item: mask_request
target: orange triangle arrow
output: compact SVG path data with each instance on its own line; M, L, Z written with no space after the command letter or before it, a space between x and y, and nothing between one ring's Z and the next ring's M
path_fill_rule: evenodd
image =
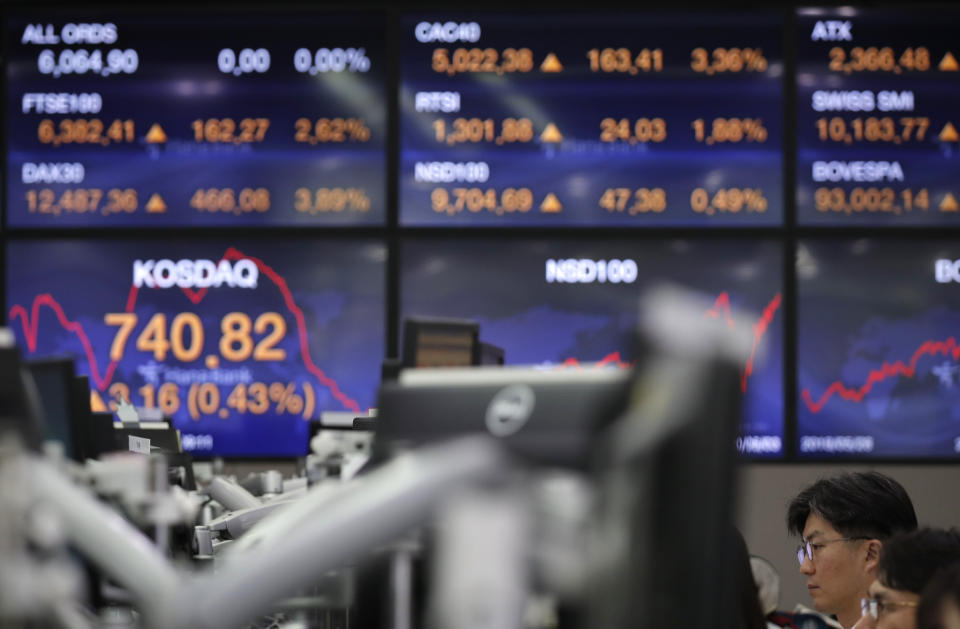
M167 135L159 124L154 123L148 131L145 137L146 142L151 143L163 143L167 142Z
M167 207L161 196L155 192L150 198L146 206L147 213L166 213Z
M551 73L555 73L562 72L563 66L556 55L551 52L546 57L540 67L542 72Z
M541 204L540 208L543 213L558 213L562 211L562 205L553 193L548 193Z
M551 122L545 128L540 137L541 141L551 143L557 143L562 142L563 136L555 124Z
M960 205L952 193L947 193L944 198L941 202L939 208L942 212L956 212L960 211Z
M91 390L90 395L90 407L93 412L108 412L108 409L101 397L96 390Z
M939 70L953 72L960 70L960 65L957 60L952 54L951 52L947 52L944 56L939 64Z
M939 134L939 140L942 142L956 142L960 141L960 134L958 134L957 129L948 121Z

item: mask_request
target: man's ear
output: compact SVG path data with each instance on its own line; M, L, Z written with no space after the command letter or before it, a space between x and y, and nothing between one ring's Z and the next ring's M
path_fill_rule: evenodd
M868 570L875 572L879 562L880 553L882 549L882 542L876 539L872 539L866 541L866 548L865 563Z

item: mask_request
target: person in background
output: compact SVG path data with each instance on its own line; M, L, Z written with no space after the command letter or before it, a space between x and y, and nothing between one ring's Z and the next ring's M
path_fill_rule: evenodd
M819 480L802 491L790 502L787 514L787 526L790 533L800 537L797 555L801 573L807 578L807 587L817 611L834 617L836 624L843 629L851 628L861 616L861 602L876 577L881 548L886 540L896 534L915 530L917 526L916 514L911 500L905 489L894 479L876 472L857 472Z
M918 608L923 590L938 572L960 561L960 532L954 529L949 530L925 528L913 532L894 536L886 542L881 553L876 579L868 588L868 598L863 601L863 619L855 625L857 629L917 629Z
M767 625L761 605L757 586L754 580L749 552L743 536L736 527L731 526L729 533L730 542L732 547L729 577L738 585L739 597L734 619L730 627L738 629L767 629Z
M922 593L917 611L917 629L960 629L960 562L942 569L927 585Z
M768 626L771 626L769 619L770 614L776 612L779 606L780 577L773 565L765 558L755 555L751 555L750 560L751 569L754 581L757 587L762 611L764 615L768 620Z

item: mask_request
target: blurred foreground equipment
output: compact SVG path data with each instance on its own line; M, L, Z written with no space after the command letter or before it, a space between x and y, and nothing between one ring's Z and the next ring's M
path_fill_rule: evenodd
M365 627L481 629L544 627L658 628L677 625L721 626L734 617L726 570L726 532L732 512L735 437L739 420L739 366L750 350L750 341L702 314L706 309L698 297L665 288L646 297L637 340L637 366L627 370L586 366L568 369L475 367L405 370L382 386L377 417L362 424L375 430L370 459L359 472L338 473L347 457L337 448L370 449L365 435L324 441L322 458L293 480L269 472L240 481L197 473L197 490L169 484L164 454L115 456L78 463L39 454L37 419L30 383L8 338L0 354L0 516L0 624L27 623L69 627L228 628L251 626L335 626L307 609L353 608L354 624ZM373 558L383 567L381 590L355 575Z

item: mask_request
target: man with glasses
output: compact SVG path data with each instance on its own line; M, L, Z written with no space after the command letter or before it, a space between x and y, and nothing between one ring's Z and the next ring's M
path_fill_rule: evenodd
M789 532L802 538L797 550L797 557L815 608L822 613L833 616L844 629L852 627L861 616L861 601L876 578L881 549L886 540L896 534L916 530L917 520L912 502L904 488L892 478L876 472L844 474L818 481L800 492L791 502L788 509L787 522Z
M960 562L960 533L953 529L949 530L925 528L914 532L894 536L885 543L881 553L876 579L868 588L868 597L862 601L863 618L856 624L856 629L917 629L917 609L920 603L921 593L928 583L943 569Z

